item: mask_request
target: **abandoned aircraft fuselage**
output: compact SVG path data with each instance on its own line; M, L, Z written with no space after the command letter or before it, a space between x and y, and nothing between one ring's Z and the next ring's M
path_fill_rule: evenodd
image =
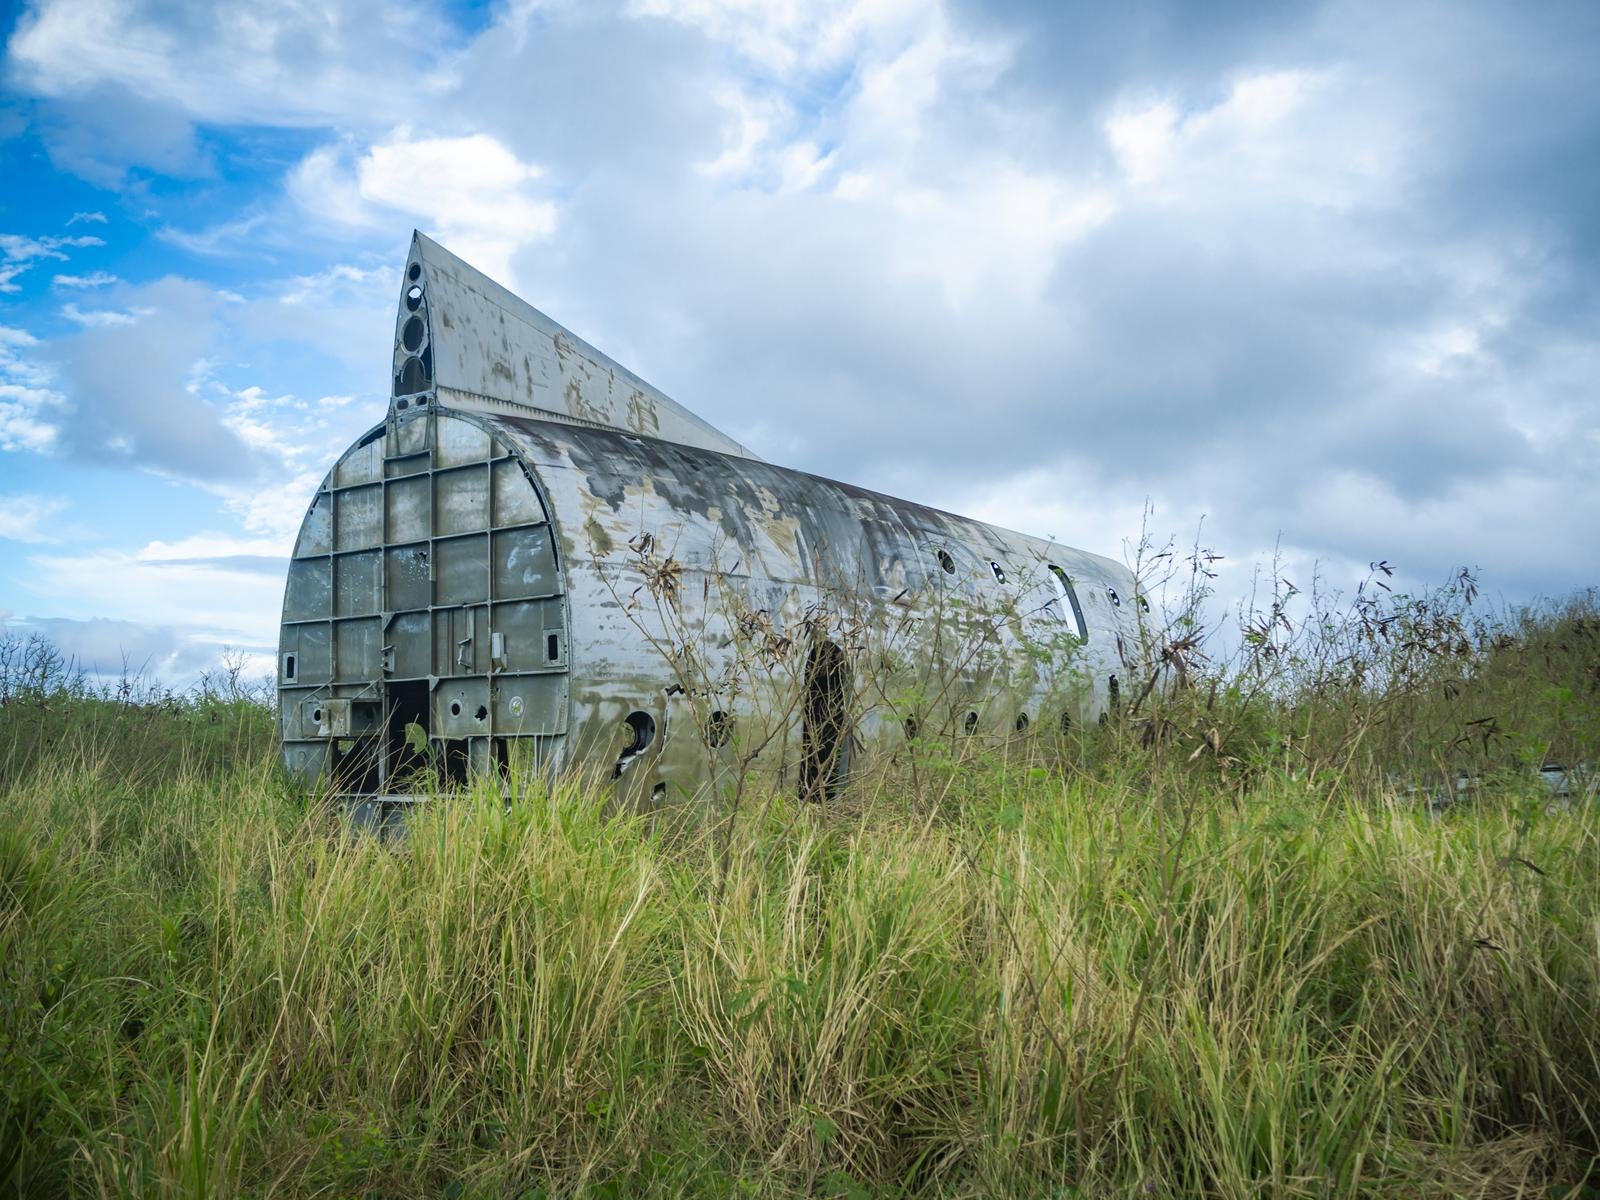
M1052 728L1100 716L1115 699L1124 638L1133 633L1134 578L1108 559L763 461L420 234L413 238L396 326L392 398L387 417L342 455L317 491L297 540L286 586L278 666L284 763L296 774L362 796L406 791L417 770L494 771L523 753L549 770L582 765L619 780L633 797L697 792L731 764L761 767L815 795L839 784L853 753L895 747L920 736L1011 738L1038 721Z

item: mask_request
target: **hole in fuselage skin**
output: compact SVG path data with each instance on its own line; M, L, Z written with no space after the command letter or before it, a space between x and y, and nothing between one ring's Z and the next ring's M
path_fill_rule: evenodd
M998 582L1004 584L1006 580L1005 572L999 563L991 560L989 565L994 576Z
M711 712L708 722L707 731L707 739L710 746L716 748L725 745L732 733L733 719L731 715L721 710Z
M413 282L417 281L420 277L422 270L420 263L412 263L408 270L408 279Z
M650 714L641 710L635 710L627 715L623 720L622 749L613 769L612 778L619 778L631 760L639 755L652 744L656 733L656 723Z
M396 394L400 395L417 393L425 390L429 383L428 374L420 358L413 356L405 361L396 379Z
M966 715L963 725L964 731L969 735L975 733L978 727L979 721L979 716L977 712L973 711L969 711Z
M461 705L458 701L453 701L450 706L450 715L453 717L459 717L462 710Z
M905 718L904 725L904 730L907 740L915 740L920 732L920 728L919 723L915 716Z
M955 574L956 568L953 557L945 550L940 549L936 551L937 560L942 570L947 574Z
M624 755L638 754L647 748L654 740L656 729L655 721L650 714L636 709L625 718L627 744L624 749Z
M1016 732L1021 733L1027 730L1029 726L1030 720L1026 713L1021 713L1016 718L1014 727Z
M816 637L807 656L802 704L802 757L800 766L799 793L803 801L818 802L834 798L842 788L848 775L851 732L849 721L849 703L852 690L852 674L847 656L838 644L824 637Z
M1073 720L1070 712L1064 711L1060 714L1059 729L1062 734L1069 733L1073 726Z
M408 352L415 352L421 346L425 331L425 325L420 316L413 316L407 320L402 329L401 340L404 349Z
M474 715L476 720L483 721L487 719L488 715L488 711L486 706L480 705L477 709Z
M407 309L414 312L420 307L423 297L423 289L419 286L412 286L406 291L404 302Z

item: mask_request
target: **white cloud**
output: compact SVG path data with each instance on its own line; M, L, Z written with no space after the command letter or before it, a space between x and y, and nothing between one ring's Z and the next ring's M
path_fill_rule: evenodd
M91 236L50 236L35 238L13 234L0 234L0 292L15 293L21 289L13 280L40 260L49 259L65 261L69 257L62 249L105 246L103 239Z
M107 224L107 218L104 213L96 211L88 212L75 212L66 223L68 227L81 223Z
M19 354L19 350L30 351L39 346L38 339L26 330L0 325L0 451L46 452L55 444L57 429L49 414L64 408L64 398L49 386L50 374L30 357Z
M259 213L220 223L198 231L188 231L164 226L156 231L157 237L195 255L208 256L232 252L265 225L268 219L266 215Z
M42 389L28 388L13 384L0 383L0 451L15 451L46 452L55 447L60 428L45 416L48 410L63 408L63 397L58 393Z
M339 262L313 274L295 276L258 289L258 294L244 302L236 321L254 340L290 342L312 347L349 368L344 383L374 382L385 389L383 373L373 376L372 363L381 361L391 344L399 286L398 255L404 252L405 239L398 229L394 238L396 260L374 268Z
M460 137L414 137L410 128L400 127L382 141L358 151L330 146L312 152L291 172L289 192L305 210L331 222L374 228L392 227L400 214L421 224L488 273L503 280L509 278L512 253L553 233L557 208L536 186L543 173L537 165L523 162L495 137L481 133Z
M1105 122L1107 136L1129 181L1137 184L1151 181L1161 173L1171 156L1179 113L1172 104L1163 101L1135 110L1115 114Z
M221 320L221 303L213 291L200 283L171 277L115 294L121 308L86 312L68 304L63 313L83 326L79 332L33 351L36 358L49 363L53 373L50 386L65 397L73 417L57 426L56 446L71 457L155 472L192 480L237 480L251 478L261 467L195 385L227 332Z
M287 557L292 547L285 545L281 539L245 538L219 532L200 532L172 542L157 540L148 543L138 551L135 557L141 562L153 563L204 560L225 561L231 559L264 557L268 558Z
M259 543L202 535L177 543L153 542L134 550L103 549L73 554L38 554L30 556L26 587L29 593L59 607L67 597L74 612L110 620L168 624L207 635L209 640L255 645L270 641L280 613L281 588L263 584L279 567L257 561L273 552ZM185 554L187 549L219 551L223 553Z
M1268 213L1280 224L1286 215L1381 205L1391 200L1412 151L1410 122L1395 119L1405 102L1350 70L1331 68L1248 72L1233 79L1224 97L1210 106L1185 110L1172 97L1124 96L1102 126L1121 171L1127 201L1219 214L1242 231L1253 227L1246 214ZM1374 103L1351 103L1352 93L1371 92Z
M0 538L23 542L38 543L56 541L56 536L45 528L47 522L66 507L66 501L60 498L29 494L0 495Z
M84 310L74 303L68 303L61 308L61 315L78 324L88 327L97 327L131 325L151 314L149 309L130 311L104 310Z
M726 45L750 63L779 76L821 70L846 62L872 45L901 40L938 9L924 0L649 0L637 0L630 9L634 15L669 19L697 29L718 44Z
M397 6L368 1L335 5L221 3L164 9L145 0L43 0L23 13L8 45L11 67L23 86L49 97L90 96L116 88L208 122L313 125L355 120L374 110L377 97L402 95L415 104L449 83L447 60L455 35L430 4Z
M278 298L285 305L304 306L324 299L331 293L348 287L365 294L377 286L388 288L396 283L398 272L393 267L365 269L349 264L336 264L323 271L308 275L296 276L287 281Z
M106 272L96 272L83 276L63 274L57 274L52 279L52 286L59 288L82 289L93 289L111 285L121 282L117 276Z

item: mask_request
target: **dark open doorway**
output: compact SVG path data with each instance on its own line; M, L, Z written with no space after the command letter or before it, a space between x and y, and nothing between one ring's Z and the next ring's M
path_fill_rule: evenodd
M386 745L388 769L386 782L390 791L409 791L417 775L432 770L428 739L430 728L430 689L427 680L389 682L387 686Z
M802 753L800 776L800 795L803 800L818 802L833 797L843 787L848 771L850 731L848 725L848 707L851 679L850 668L843 650L830 639L815 637L808 656L804 683Z

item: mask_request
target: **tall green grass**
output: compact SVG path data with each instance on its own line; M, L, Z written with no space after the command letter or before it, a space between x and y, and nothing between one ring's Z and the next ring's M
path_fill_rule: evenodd
M892 762L839 803L816 807L777 793L748 796L733 823L716 808L621 814L580 784L489 786L440 798L395 842L356 833L277 774L270 713L237 696L129 700L25 690L0 703L0 1192L20 1196L1596 1196L1600 1187L1600 815L1591 793L1555 802L1532 771L1558 737L1573 762L1596 751L1589 610L1552 612L1528 629L1377 689L1334 671L1295 690L1250 689L1248 671L1147 691L1140 710L1061 744L1043 737L936 752L913 773ZM1411 788L1410 761L1442 776L1472 766L1482 784L1443 810ZM1492 701L1500 732L1458 740Z

